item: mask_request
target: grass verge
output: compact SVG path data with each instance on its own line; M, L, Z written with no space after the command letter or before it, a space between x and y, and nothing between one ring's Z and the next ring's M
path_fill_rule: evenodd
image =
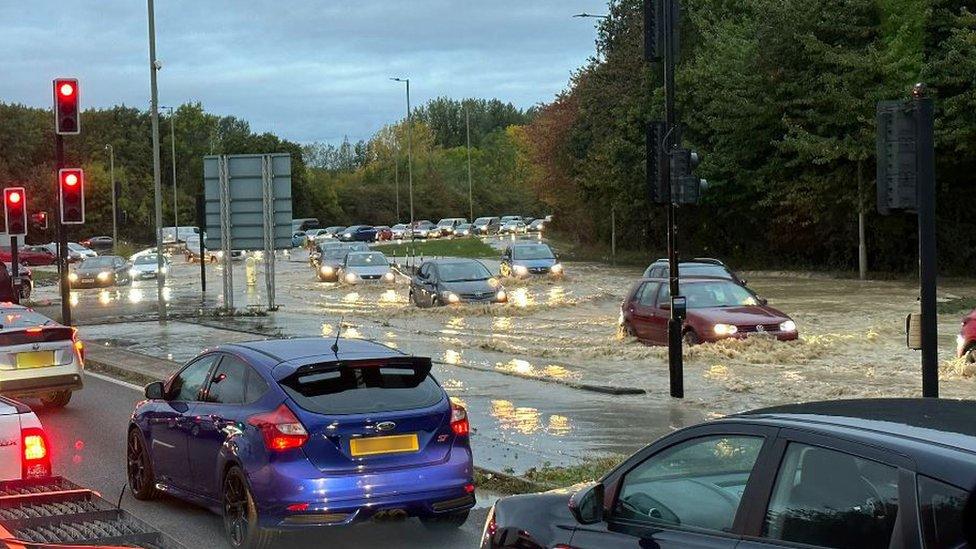
M429 257L435 256L477 258L494 258L500 256L500 252L478 239L472 238L458 238L454 239L445 239L406 241L401 243L377 245L372 248L387 255L406 256L411 255Z
M58 275L57 271L50 271L37 269L32 271L32 276L33 280L36 285L47 285L56 284L58 281Z
M963 298L937 303L937 314L955 314L963 312L967 313L976 308L976 298L970 297L961 297Z
M616 455L584 461L577 465L557 467L553 466L547 466L529 469L524 475L517 476L509 472L497 473L492 473L479 469L476 473L476 484L480 487L500 493L511 494L529 493L549 490L597 480L624 460L626 456Z

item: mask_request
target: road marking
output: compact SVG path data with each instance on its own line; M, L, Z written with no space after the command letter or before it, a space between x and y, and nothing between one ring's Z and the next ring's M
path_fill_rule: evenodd
M86 371L84 375L88 376L125 387L140 392L144 392L145 388L128 382L122 381L112 377L105 375L88 371Z

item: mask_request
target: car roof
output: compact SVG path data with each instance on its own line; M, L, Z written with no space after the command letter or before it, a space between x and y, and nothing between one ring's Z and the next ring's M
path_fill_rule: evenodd
M689 265L694 264L711 265L725 267L727 266L721 261L717 259L705 258L695 258L691 259L685 259L679 260L679 265ZM669 260L666 258L662 258L653 262L652 265L664 264L668 264Z
M923 399L896 398L892 399L871 399L839 400L786 405L759 409L731 416L729 420L747 420L803 429L876 446L911 459L920 473L929 475L967 489L976 482L976 401L945 399Z
M363 339L345 338L305 337L296 338L261 340L229 344L220 346L217 350L234 351L249 351L261 354L270 359L276 364L292 361L325 357L330 360L337 360L363 358L385 358L406 356L404 353L379 343ZM332 352L332 346L338 341L338 353Z
M432 259L425 262L431 264L440 265L457 264L474 263L483 264L479 261L474 259L468 258L443 258L441 259Z
M691 283L713 282L717 281L726 282L735 284L735 281L725 277L702 275L680 275L680 284ZM657 282L671 280L667 277L643 277L637 282L652 281Z

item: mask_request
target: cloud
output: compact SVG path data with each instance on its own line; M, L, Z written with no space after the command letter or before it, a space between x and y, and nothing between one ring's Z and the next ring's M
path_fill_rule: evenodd
M164 64L159 76L160 103L167 104L200 100L208 111L245 118L255 131L271 131L299 142L369 137L376 129L403 116L405 108L402 85L389 81L390 76L410 77L414 106L434 97L496 97L524 108L549 100L565 86L572 72L593 54L595 33L592 20L573 19L570 15L583 11L599 13L606 11L606 0L277 0L156 0L157 56ZM57 75L82 78L84 104L102 107L122 103L139 107L149 105L146 2L138 0L35 0L0 4L0 20L6 21L0 37L0 100L47 107L50 96L50 79Z

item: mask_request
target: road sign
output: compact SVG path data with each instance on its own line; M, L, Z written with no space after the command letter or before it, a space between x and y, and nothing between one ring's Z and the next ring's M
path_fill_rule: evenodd
M206 237L205 246L211 250L222 249L222 219L228 221L231 250L265 250L265 179L269 180L272 192L274 249L291 249L292 200L291 185L291 159L289 153L269 154L204 156L204 185L205 189ZM227 205L222 201L221 188L221 160L226 161ZM265 173L266 164L270 169L270 173ZM222 214L226 205L226 215Z

